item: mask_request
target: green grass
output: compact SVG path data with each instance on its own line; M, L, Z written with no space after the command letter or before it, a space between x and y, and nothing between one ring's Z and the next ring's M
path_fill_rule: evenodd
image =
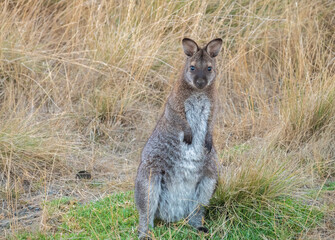
M314 207L312 207L296 199L290 198L279 198L274 201L268 202L266 200L262 201L256 201L253 203L245 205L238 203L231 205L228 209L224 209L226 217L226 222L224 227L217 227L221 232L226 234L226 239L293 239L300 235L305 233L310 229L317 225L323 217L322 211ZM216 219L221 219L217 214L223 212L215 208L216 210L213 216L209 216L213 223Z
M317 225L323 217L322 211L315 207L310 206L300 200L289 198L279 198L274 201L269 202L265 201L256 201L250 205L234 204L230 204L229 208L214 206L208 208L206 219L207 219L206 225L210 230L210 234L199 234L190 227L181 221L177 223L169 224L165 224L161 222L156 222L156 227L151 230L155 239L161 239L210 239L292 239L297 237ZM49 213L54 213L56 208L66 210L62 216L61 222L55 233L25 233L18 236L18 239L137 239L137 233L138 217L133 198L133 192L115 194L95 202L83 205L75 204L73 199L66 198L46 203Z
M322 190L327 191L335 191L335 181L333 182L329 182L324 185L322 189Z

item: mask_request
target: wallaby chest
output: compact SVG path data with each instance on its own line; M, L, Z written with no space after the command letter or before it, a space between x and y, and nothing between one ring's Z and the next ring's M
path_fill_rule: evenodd
M192 130L193 139L191 144L188 144L182 141L183 137L183 132L180 133L180 147L178 156L173 165L173 182L172 184L177 192L180 184L180 191L184 192L190 191L190 195L197 183L202 176L202 172L205 162L205 148L204 146L206 134L208 130L208 121L210 114L211 105L210 100L204 93L198 93L190 96L185 102L185 108L186 118Z
M199 143L196 141L203 141L207 132L208 119L210 114L211 107L211 103L209 98L203 93L199 93L197 94L192 95L184 102L185 108L186 118L192 130L192 132L195 138L196 143Z
M187 144L181 141L181 147L182 161L190 167L191 167L193 161L195 163L203 159L204 151L204 145L205 139L208 129L208 123L209 117L211 113L211 102L209 98L203 93L192 94L189 98L187 98L184 104L185 110L186 118L192 130L192 134L193 138L191 144Z

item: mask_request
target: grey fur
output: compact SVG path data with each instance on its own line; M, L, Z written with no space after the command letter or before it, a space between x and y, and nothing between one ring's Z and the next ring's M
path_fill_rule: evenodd
M142 158L138 170L135 185L135 199L137 208L139 212L139 238L148 238L148 226L154 227L154 219L158 218L167 222L173 222L186 218L189 224L198 229L202 229L203 207L208 204L216 186L217 178L217 155L215 149L212 145L212 134L214 118L215 100L212 84L216 73L204 72L199 73L202 79L209 86L199 89L190 81L196 81L199 77L191 74L185 69L183 76L167 100L164 112L157 124L155 129L146 144L142 152ZM200 67L210 63L215 67L215 62L206 51L206 47L191 55L187 52L188 58L184 68L188 68L189 63L196 61ZM189 38L185 42L190 43Z

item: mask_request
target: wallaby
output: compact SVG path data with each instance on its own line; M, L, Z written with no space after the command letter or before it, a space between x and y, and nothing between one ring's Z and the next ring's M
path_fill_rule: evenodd
M214 81L217 73L215 59L222 47L222 39L218 38L211 41L203 48L199 48L196 42L188 38L183 38L182 43L184 52L187 56L182 76L176 83L165 104L165 109L148 141L143 149L135 183L135 199L137 208L139 212L139 239L149 239L148 226L154 227L154 219L160 219L167 222L174 222L186 217L189 224L200 231L209 232L203 225L203 206L208 204L216 185L218 176L217 169L217 156L212 139L216 98Z

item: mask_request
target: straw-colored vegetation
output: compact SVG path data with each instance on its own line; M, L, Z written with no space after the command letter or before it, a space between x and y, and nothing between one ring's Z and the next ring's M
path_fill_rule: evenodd
M324 190L323 185L328 186L335 174L335 2L331 0L314 0L292 1L262 0L143 1L73 0L5 0L0 3L0 192L3 208L0 212L0 221L14 219L9 226L0 229L6 236L29 228L14 214L22 204L21 197L27 199L27 188L46 199L50 184L65 179L74 179L76 172L84 169L93 173L93 179L103 179L98 192L115 193L132 190L141 149L154 127L169 91L179 76L184 57L181 47L181 39L187 36L203 44L216 37L224 39L223 49L217 60L220 73L217 77L219 104L215 141L222 165L219 185L207 215L213 238L304 238L328 237L334 234L334 202L334 189ZM47 221L54 218L46 210L50 204L45 204L39 228L41 236L63 236L62 231L78 236L99 238L96 231L87 231L81 226L80 209L70 213L58 221ZM173 229L163 226L154 232L156 238L178 238L181 224ZM179 238L192 236L188 227ZM62 189L77 188L62 181ZM120 197L121 204L132 202L128 195L126 200ZM118 237L106 230L103 236ZM92 185L84 191L98 191ZM112 217L101 215L108 223ZM130 239L136 235L133 230L129 232ZM135 220L130 224L132 229L136 226ZM99 209L99 202L91 208ZM99 224L97 219L88 224ZM104 201L116 201L112 198Z

